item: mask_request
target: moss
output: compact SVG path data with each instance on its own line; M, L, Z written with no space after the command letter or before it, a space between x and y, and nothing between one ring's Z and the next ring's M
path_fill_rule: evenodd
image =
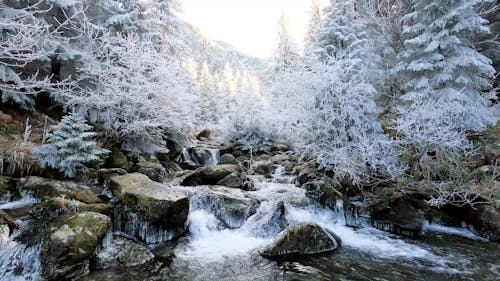
M107 230L110 226L110 219L107 217L97 213L87 212L89 213L81 213L76 215L68 220L67 223L71 228L76 228L80 227L82 228L86 228L92 233L99 235L107 232Z

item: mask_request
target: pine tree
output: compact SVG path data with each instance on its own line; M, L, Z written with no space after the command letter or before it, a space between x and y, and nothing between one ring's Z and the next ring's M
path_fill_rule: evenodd
M462 150L468 146L469 142L466 137L466 131L480 131L497 122L486 100L481 93L491 88L489 80L495 73L490 60L478 52L473 46L479 35L490 33L486 23L474 10L475 5L487 2L483 0L412 0L413 11L404 17L404 49L398 56L398 62L394 70L395 75L401 79L401 87L405 93L401 96L400 117L397 121L396 129L404 136L408 143L414 145L423 156L426 152L446 151L450 152Z
M310 15L307 32L304 39L305 44L304 45L304 55L306 56L315 53L315 49L316 45L319 40L320 32L323 26L324 22L324 15L322 5L322 1L318 0L312 0L310 11Z
M88 165L98 162L100 158L110 152L107 150L96 147L96 143L91 140L97 133L91 132L92 126L88 125L83 117L77 114L71 114L64 117L59 124L53 127L54 131L46 136L48 143L41 146L35 151L36 155L36 160L42 168L50 167L58 170L68 177L74 177L80 171L86 171Z
M367 36L357 18L354 2L352 0L338 1L332 0L327 10L325 25L320 32L316 50L322 58L326 60L331 57L341 61L343 59L356 60L361 63L365 61L367 53Z

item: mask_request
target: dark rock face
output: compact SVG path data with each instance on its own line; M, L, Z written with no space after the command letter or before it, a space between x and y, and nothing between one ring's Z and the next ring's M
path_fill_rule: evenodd
M50 218L54 218L61 215L66 214L78 212L89 211L103 214L110 215L112 210L111 205L102 203L90 204L86 204L78 201L70 200L60 197L55 197L43 200L40 204L35 205L29 212L30 212L31 217L41 220Z
M337 200L342 199L343 195L336 189L332 185L325 181L319 180L311 181L306 183L302 186L306 191L306 195L311 198L320 203L324 206L327 206L334 210L336 207Z
M493 206L487 205L489 206L480 206L475 209L470 208L466 211L465 216L466 223L473 227L473 230L479 235L493 241L500 242L500 210Z
M187 218L189 210L189 202L188 198L172 190L167 186L150 180L147 176L137 173L120 176L112 177L110 181L109 185L114 195L119 201L119 205L115 211L115 230L124 232L138 239L147 243L155 243L164 242L181 235L185 232Z
M4 176L0 176L0 202L7 202L12 201L21 197L19 193L18 187L18 180L10 177Z
M167 172L165 168L160 163L148 162L141 162L137 164L137 172L143 174L147 176L152 180L161 183L165 181L167 177Z
M297 256L301 256L318 254L336 250L341 244L340 239L334 234L315 224L300 224L289 228L288 228L282 233L269 245L260 251L261 255L268 258L290 257Z
M96 250L101 244L111 226L111 219L104 215L92 212L82 212L57 218L49 227L49 232L42 245L41 260L43 270L41 275L47 280L74 280L83 276L89 272L89 262Z
M417 237L421 232L423 227L424 219L423 213L421 212L421 208L417 202L408 198L398 198L387 202L381 202L380 204L376 204L372 206L371 214L373 226L379 229L393 233L411 237Z
M227 176L233 173L237 173L241 171L240 167L235 165L231 165L225 164L226 165L221 165L201 167L195 170L193 174L182 181L182 185L186 186L207 185L214 185Z
M127 171L130 169L130 163L128 157L122 152L118 146L115 146L111 148L111 152L108 157L106 161L105 166L109 168L119 168L123 169Z

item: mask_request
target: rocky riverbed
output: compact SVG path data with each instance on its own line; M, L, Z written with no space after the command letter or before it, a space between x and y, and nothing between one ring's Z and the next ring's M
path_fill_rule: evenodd
M314 168L313 163L301 163L293 153L284 149L250 157L235 150L230 154L216 148L197 148L184 151L179 165L149 162L142 163L129 172L120 167L100 170L99 181L80 183L35 177L15 178L2 177L0 213L0 280L277 280L406 280L410 277L417 280L497 280L500 276L498 233L498 213L494 206L482 207L473 210L459 209L471 218L455 216L457 209L433 209L424 204L425 194L402 193L396 188L388 186L364 198L344 195L332 186Z

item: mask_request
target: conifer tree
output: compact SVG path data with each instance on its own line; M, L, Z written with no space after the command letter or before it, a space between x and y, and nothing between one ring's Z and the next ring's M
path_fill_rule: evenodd
M466 137L466 131L480 131L497 121L482 93L491 88L490 81L495 72L491 65L491 61L476 50L474 45L478 37L489 33L486 20L482 19L475 10L475 5L487 2L483 0L412 0L413 11L404 17L404 49L398 56L398 62L394 69L395 75L401 79L402 96L399 111L401 117L397 121L396 128L410 144L414 145L422 155L428 152L435 153L440 150L444 152L455 152L466 148L469 143Z
M88 125L83 117L77 114L70 114L62 118L59 124L53 127L54 131L46 136L48 143L41 146L35 151L36 155L36 160L42 168L50 167L58 170L68 177L72 177L76 176L78 172L82 172L86 171L88 165L98 162L105 154L109 153L109 150L98 148L92 138L96 136L96 133L92 132L92 126Z
M282 15L278 21L277 34L277 46L275 52L274 58L275 64L275 68L277 72L284 72L288 70L297 62L299 55L299 50L291 31L290 24L286 16Z

